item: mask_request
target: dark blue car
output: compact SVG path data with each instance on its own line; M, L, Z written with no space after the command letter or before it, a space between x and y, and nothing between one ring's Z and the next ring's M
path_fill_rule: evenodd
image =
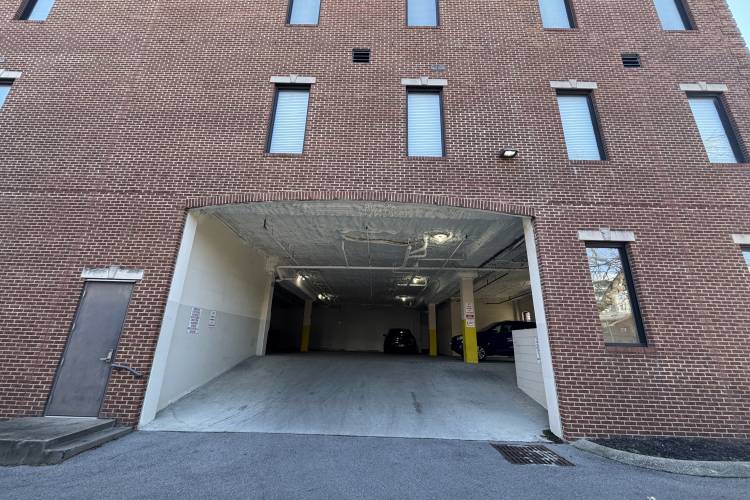
M479 360L483 360L488 356L514 356L514 351L512 333L515 330L535 329L537 325L533 322L521 321L502 321L491 324L477 333L478 354ZM458 354L463 356L463 335L458 335L451 338L451 349Z

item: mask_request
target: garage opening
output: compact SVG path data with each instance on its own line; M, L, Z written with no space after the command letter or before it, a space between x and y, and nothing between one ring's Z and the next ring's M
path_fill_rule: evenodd
M141 428L147 430L223 432L264 432L516 441L537 441L547 427L559 434L559 424L531 224L520 217L492 212L430 205L342 201L254 203L208 207L189 214L142 413Z

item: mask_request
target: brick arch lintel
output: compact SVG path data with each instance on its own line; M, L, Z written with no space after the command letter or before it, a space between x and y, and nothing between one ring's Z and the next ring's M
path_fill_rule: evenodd
M527 206L493 200L435 195L413 193L401 193L359 190L348 191L276 191L241 193L192 198L187 200L185 208L189 210L213 206L280 201L341 201L386 202L446 206L496 212L515 216L534 217L534 208Z

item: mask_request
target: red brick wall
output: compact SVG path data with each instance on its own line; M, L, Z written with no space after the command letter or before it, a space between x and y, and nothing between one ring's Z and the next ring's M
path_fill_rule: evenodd
M0 116L0 416L41 414L81 290L80 269L85 266L119 265L145 268L146 278L137 286L117 359L147 372L156 340L188 200L216 197L232 199L300 193L359 191L378 196L450 196L456 205L505 207L515 213L534 213L563 422L568 437L630 433L750 436L750 366L747 359L750 324L750 276L729 233L750 233L750 165L709 165L680 83L704 81L729 85L726 100L741 136L750 141L750 59L723 0L687 0L699 30L681 33L662 32L651 0L572 0L580 28L570 31L542 30L536 0L442 0L440 29L406 29L403 0L323 0L319 27L285 27L286 0L259 2L215 0L92 2L88 0L59 0L47 23L12 21L21 0L0 0L0 68L23 71ZM602 342L583 244L577 240L577 230L608 226L637 232L631 252L650 348L615 353ZM405 93L399 78L425 75L449 79L445 94L446 159L410 159L405 156ZM597 81L596 101L608 156L605 162L568 162L551 79ZM263 154L274 89L268 77L293 73L314 76L304 156L270 156ZM146 383L116 373L110 384L103 414L135 422ZM621 52L640 52L644 68L626 71L619 60ZM355 46L372 48L371 65L352 65L350 52ZM521 149L518 160L497 160L496 151L508 145ZM447 72L431 73L430 64L445 64Z

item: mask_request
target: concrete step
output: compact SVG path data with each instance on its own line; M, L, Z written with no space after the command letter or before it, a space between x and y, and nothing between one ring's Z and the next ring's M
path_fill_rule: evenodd
M45 450L45 457L44 464L50 465L59 463L83 452L100 446L130 433L133 429L130 427L112 427L97 432L93 434L82 436L70 441L58 445L57 447Z
M58 463L76 454L120 436L123 431L115 426L115 420L109 419L62 417L28 417L0 422L0 465L36 465ZM47 457L50 450L54 450L53 456Z
M105 430L115 427L116 423L115 419L92 419L94 420L84 427L69 430L67 434L54 437L46 441L46 448L54 447L55 445L83 436ZM47 418L59 418L57 417L44 417Z

